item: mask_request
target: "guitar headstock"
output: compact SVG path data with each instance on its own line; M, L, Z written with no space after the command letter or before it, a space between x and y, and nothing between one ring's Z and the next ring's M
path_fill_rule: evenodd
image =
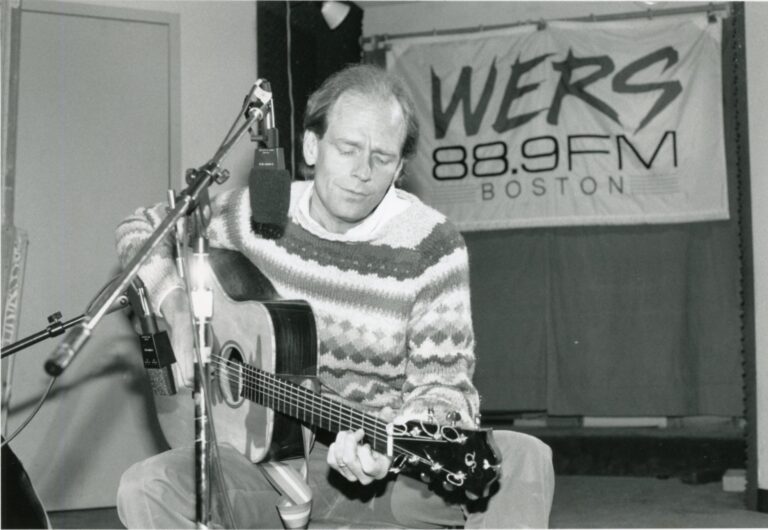
M407 468L411 468L421 473L422 478L428 481L442 481L448 489L459 489L476 498L486 497L491 486L499 477L501 457L493 440L491 429L480 429L472 430L449 426L432 424L420 421L410 421L403 424L389 424L388 431L391 436L394 452L393 468L397 471Z

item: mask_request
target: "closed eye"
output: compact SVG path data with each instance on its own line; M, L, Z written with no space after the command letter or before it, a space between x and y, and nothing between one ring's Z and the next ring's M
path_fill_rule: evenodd
M387 156L375 155L374 158L375 163L381 165L387 165L392 163L395 159L394 157Z
M345 156L349 156L355 154L357 151L357 146L350 144L344 143L340 143L335 145L339 153Z

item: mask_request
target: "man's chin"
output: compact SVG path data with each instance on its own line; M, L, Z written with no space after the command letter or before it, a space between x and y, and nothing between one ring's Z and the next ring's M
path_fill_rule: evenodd
M373 209L361 208L356 203L355 207L343 209L335 214L337 217L344 222L351 225L357 225L363 221L372 213Z

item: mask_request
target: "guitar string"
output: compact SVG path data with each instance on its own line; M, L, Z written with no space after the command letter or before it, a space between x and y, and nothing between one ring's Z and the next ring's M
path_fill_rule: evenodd
M364 425L367 423L372 425L376 432L386 432L386 423L373 416L346 406L342 403L327 398L309 389L281 379L274 375L246 365L235 365L226 360L222 359L221 364L231 372L233 368L241 367L249 373L243 375L247 381L258 384L258 378L266 381L279 392L287 395L286 391L297 399L304 398L305 401L309 400L313 402L313 407L319 403L321 409L324 405L331 415L334 414L333 408L335 404L339 409L338 418L335 423L341 428L343 407L348 409L348 421L352 423L355 419L353 415L358 414L357 422ZM299 402L289 403L288 406L300 406ZM333 417L329 417L329 422L333 421Z
M236 371L239 367L250 372L244 375L238 372L230 382L238 382L237 377L242 377L258 386L271 387L276 394L289 397L284 399L286 408L295 407L297 417L299 408L304 412L311 410L301 406L300 399L312 402L312 411L317 407L321 410L326 409L331 416L321 416L322 419L326 419L329 423L333 422L334 407L339 408L335 422L341 430L341 423L344 419L342 413L347 410L347 421L351 428L355 421L365 427L366 423L370 423L375 434L381 434L385 441L388 437L387 428L388 424L370 414L355 409L338 401L331 399L312 390L283 379L273 374L246 364L233 363L220 356L214 356L228 372ZM440 439L436 433L431 433L425 429L424 434L430 437L431 441L439 443L448 443L445 439ZM276 399L265 394L264 400ZM259 391L259 389L248 387L249 390ZM295 402L290 402L290 397L295 397ZM261 384L258 379L262 380Z
M221 374L229 378L229 381L237 383L243 380L242 374L238 373L231 377L230 376L233 368L237 369L239 367L252 370L254 375L262 374L267 382L259 386L263 386L277 388L283 387L288 389L292 387L296 390L302 391L305 395L310 396L313 401L317 401L315 397L320 398L321 405L324 400L333 403L337 403L314 392L289 382L282 380L271 374L247 365L239 364L235 364L220 357L217 366L223 367L226 374ZM398 444L394 443L392 448L397 450L412 464L418 462L428 466L432 472L444 473L446 476L446 481L449 476L457 476L460 474L464 475L465 480L469 476L462 472L451 471L449 468L430 459L425 458L403 447ZM282 390L272 390L278 394L277 398L267 396L262 390L262 394L265 400L272 400L279 399L279 393L286 393ZM381 424L383 423L374 417L366 414L360 414L369 417L376 423ZM350 407L346 407L352 412L359 412ZM248 388L248 390L253 390L258 391L258 388ZM298 392L293 391L294 395L299 396ZM447 443L440 440L434 440L432 441ZM295 406L298 410L299 405L298 401ZM339 419L336 423L340 426ZM450 483L456 486L460 484ZM338 403L341 407L344 404ZM280 382L282 385L275 384ZM400 466L406 463L404 461ZM329 418L326 415L325 419ZM333 413L331 408L331 414Z
M431 461L395 443L393 445L393 449L396 449L405 456L417 459L420 462L431 466L434 462ZM333 421L333 410L327 410L327 414L321 413L315 413L316 416L328 421L330 426L331 421ZM278 388L280 387L268 379L267 382L259 386L273 387L279 390L272 390L277 393L286 393ZM277 397L271 397L262 391L261 393L265 402L265 406L269 406L266 402L278 399ZM238 383L242 381L240 374L236 374L229 379L230 382ZM381 443L386 442L386 437L383 441L374 431L373 435L374 441ZM313 396L309 398L316 401L314 398L317 394L306 389L303 389L308 396ZM227 371L231 371L232 365L223 365ZM259 392L258 388L247 387L247 390L255 391ZM312 410L306 407L301 407L303 411L308 411L312 414ZM295 405L287 404L288 407L293 406L297 408L301 406L297 402ZM340 419L334 422L341 428ZM329 407L323 407L321 404L320 409L329 409ZM444 471L451 472L443 468L440 469ZM294 395L298 396L299 394L294 392ZM276 407L268 407L275 409ZM352 423L348 426L352 427ZM298 416L298 411L295 415ZM378 451L376 447L373 448ZM276 380L282 383L282 381ZM277 411L280 412L279 408ZM296 388L301 389L301 387ZM332 402L332 400L327 400Z
M341 430L342 413L347 410L349 426L351 427L355 421L365 427L367 422L372 425L374 433L382 434L385 441L388 436L386 423L372 415L355 409L338 401L326 397L312 390L283 379L273 374L246 364L237 364L227 360L220 356L215 356L229 372L240 367L250 372L243 377L259 386L266 386L274 388L275 393L296 398L296 403L287 400L286 407L302 408L303 411L308 411L307 407L302 407L298 400L311 401L313 411L318 403L321 410L325 408L330 415L334 414L333 407L338 408L336 423ZM441 440L437 435L425 430L425 434L430 437L432 441L439 443L447 443L446 440ZM333 421L333 416L322 418L327 419L329 423ZM259 384L258 378L267 382ZM265 395L264 399L275 399ZM247 388L251 390L259 390L254 388ZM237 383L237 379L233 380L229 380ZM354 418L355 414L359 418Z
M359 415L358 422L365 428L367 423L371 425L375 441L379 442L386 441L386 436L382 437L382 433L386 434L386 424L374 417L348 407L347 419L342 416L344 404L335 401L320 395L306 388L283 381L265 372L261 374L255 372L253 368L246 365L234 365L224 359L218 363L227 370L227 377L234 371L236 372L230 382L239 382L246 381L258 386L257 378L261 378L264 382L260 385L271 389L278 394L282 394L288 398L285 408L295 408L297 417L299 414L298 409L311 414L318 409L320 418L327 421L330 427L333 422L342 430L342 422L350 427L354 425L353 413ZM312 403L310 407L303 406L297 401L302 398ZM259 392L258 388L246 385L247 390ZM251 373L241 374L237 368L241 367ZM263 399L268 400L275 400L268 395L264 394ZM290 401L290 397L296 398L296 403ZM334 405L339 408L338 412L333 411Z
M297 400L302 397L315 403L319 402L320 413L314 414L330 423L334 421L333 405L337 405L341 413L343 404L320 395L310 390L280 379L266 372L257 372L255 368L244 364L235 364L219 356L211 356L216 360L215 365L223 367L230 382L238 383L247 380L258 385L256 378L261 377L265 382L261 386L271 387L275 393L286 395L285 389L290 390ZM387 437L381 438L381 431L386 432L386 424L373 416L357 411L351 407L347 407L349 411L347 421L352 428L352 413L358 414L363 420L367 418L374 426L372 435L375 441L381 443L386 443ZM406 456L414 457L423 463L433 465L431 461L397 444L393 444L393 448L397 449ZM315 408L314 404L311 408L303 407L297 401L294 405L288 402L287 406L312 413ZM341 428L342 417L337 413L336 424ZM274 399L262 392L265 401ZM240 373L240 368L251 373L247 375ZM258 391L258 389L246 386L247 390ZM323 402L331 402L326 407ZM440 440L432 440L436 442L443 442Z

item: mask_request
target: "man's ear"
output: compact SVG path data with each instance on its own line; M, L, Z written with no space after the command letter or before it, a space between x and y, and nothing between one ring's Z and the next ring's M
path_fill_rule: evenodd
M317 160L318 148L318 136L313 132L308 130L304 132L303 143L303 154L305 162L309 166L314 166Z

